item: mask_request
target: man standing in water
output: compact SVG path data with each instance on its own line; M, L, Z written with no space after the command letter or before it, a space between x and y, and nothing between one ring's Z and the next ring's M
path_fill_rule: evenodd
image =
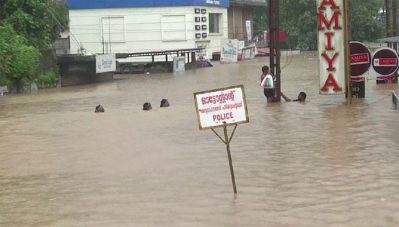
M266 97L268 102L272 102L274 97L274 83L273 78L269 72L269 67L267 66L263 66L262 69L261 82L261 86L262 86L264 90L264 94Z
M264 89L264 95L266 96L267 100L267 102L277 102L276 94L276 90L275 86L276 78L269 73L269 67L265 65L265 66L262 67L261 84L261 85ZM290 99L281 92L281 96L286 102L291 101L291 99Z

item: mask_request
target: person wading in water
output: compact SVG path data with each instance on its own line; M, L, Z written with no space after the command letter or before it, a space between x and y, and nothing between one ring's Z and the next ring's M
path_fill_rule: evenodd
M264 95L266 96L267 100L267 102L276 102L278 101L276 95L276 89L275 85L276 81L276 77L272 76L269 72L269 67L267 66L263 66L262 69L261 81L261 85L264 89ZM286 102L291 101L291 99L290 99L281 92L281 96Z

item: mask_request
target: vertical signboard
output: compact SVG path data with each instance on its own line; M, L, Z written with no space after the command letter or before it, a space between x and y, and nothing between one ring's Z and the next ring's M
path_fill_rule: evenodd
M251 41L252 39L252 25L250 20L246 20L245 22L246 26L246 30L247 36L248 41Z
M317 4L318 34L319 65L320 69L320 94L340 94L345 92L345 57L344 26L344 0L316 0Z
M96 73L99 73L112 72L116 71L116 61L115 54L111 54L107 55L96 55Z

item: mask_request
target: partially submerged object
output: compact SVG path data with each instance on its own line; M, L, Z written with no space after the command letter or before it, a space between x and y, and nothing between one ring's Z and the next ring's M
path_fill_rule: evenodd
M399 89L395 91L392 91L392 101L395 109L397 109L398 105L399 95Z
M148 111L152 109L152 107L150 103L148 102L147 102L143 104L143 109L144 111Z
M97 105L95 108L95 113L104 113L105 111L104 107L101 105Z

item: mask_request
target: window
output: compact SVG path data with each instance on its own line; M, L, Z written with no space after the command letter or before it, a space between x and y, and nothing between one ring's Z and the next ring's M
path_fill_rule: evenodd
M209 33L222 33L222 14L216 13L209 13Z
M102 34L101 40L106 43L110 43L125 42L125 34L124 17L117 17L111 16L113 17L105 17L101 18L101 26Z
M162 41L181 41L186 40L186 19L185 15L165 15L161 17L161 25Z

